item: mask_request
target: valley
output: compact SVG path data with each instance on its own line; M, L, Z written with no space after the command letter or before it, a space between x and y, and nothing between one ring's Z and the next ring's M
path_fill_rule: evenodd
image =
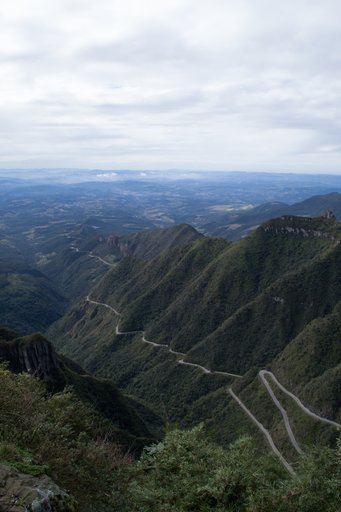
M86 302L96 307L104 308L112 312L114 316L113 321L115 325L115 332L116 338L126 336L132 339L138 338L140 341L157 349L166 350L170 354L175 355L175 362L185 366L190 367L194 370L198 370L209 377L219 376L224 377L228 377L230 381L237 378L242 379L243 376L231 371L225 371L222 369L216 370L211 367L207 367L203 364L196 363L191 360L191 352L187 353L180 351L165 343L150 340L150 337L146 335L145 331L141 329L121 329L120 324L126 325L124 319L117 309L110 304L93 299L87 296ZM286 411L276 396L265 375L267 375L271 377L275 386L291 397L302 411L314 418L315 421L323 421L335 428L330 429L328 436L332 436L336 429L340 427L340 423L331 420L325 419L304 406L298 397L292 393L280 383L271 371L259 370L259 377L263 385L266 389L272 401L279 410L281 414L281 420L284 421L284 426L290 442L294 449L299 454L303 454L302 450L297 441L290 425L290 421ZM240 406L251 418L262 434L264 434L274 452L280 459L289 471L294 471L277 447L269 431L264 426L240 399L233 390L233 385L227 381L228 389L222 382L217 389L225 389ZM328 230L324 232L326 236L315 235L318 233L317 224L309 227L315 227L312 231L312 245L314 245L316 236L322 240L317 245L315 250L328 248L328 242L325 247L324 241L329 239ZM330 235L330 240L338 246L338 242L335 237L337 236L332 223L329 226L335 235ZM265 233L272 231L272 223L267 227L263 228ZM307 221L303 219L299 221L295 220L301 224L306 225ZM319 220L320 225L326 225L326 220ZM283 304L283 299L279 300L276 296L276 303ZM146 301L146 291L142 288L143 297ZM282 448L285 444L283 438L279 443ZM101 294L105 293L104 286L99 293ZM148 395L142 394L141 398L146 399ZM286 222L291 222L295 219L288 218ZM247 431L250 428L242 421ZM291 233L291 231L286 229L284 233ZM305 231L305 239L308 235L308 231ZM295 233L298 228L291 230ZM77 355L71 351L73 357ZM106 276L105 281L111 278ZM276 226L276 233L279 231ZM114 321L116 316L118 321ZM228 402L228 397L226 394L226 399ZM100 374L103 370L99 369ZM162 389L162 380L160 384ZM92 256L89 252L88 256ZM325 434L327 429L324 429Z
M288 475L296 478L305 459L316 447L335 448L341 425L341 346L341 282L339 273L341 252L340 193L318 196L290 206L289 212L280 204L277 218L267 218L275 211L268 205L243 209L238 240L212 235L221 215L236 215L223 209L211 208L216 216L208 235L202 223L200 231L186 222L178 223L165 221L165 217L141 215L130 196L129 201L133 222L126 223L126 213L120 214L121 196L116 205L116 214L105 215L103 207L111 211L113 198L110 188L103 188L95 201L71 190L67 207L62 190L54 192L63 196L63 206L50 197L42 203L39 191L19 192L19 199L13 197L3 204L0 245L0 324L5 325L0 342L0 360L10 362L12 371L32 373L45 382L48 389L58 393L71 386L77 398L110 424L112 440L138 456L143 447L164 437L163 429L192 429L199 425L206 437L226 449L239 438L254 438L256 458L270 453ZM102 204L104 189L108 194L108 202ZM181 219L193 218L187 213ZM249 218L254 228L249 230ZM43 335L31 334L39 330ZM45 361L54 361L51 367Z
M316 414L303 405L299 398L285 388L276 378L273 373L265 370L259 370L259 377L269 394L272 400L281 413L290 442L298 454L302 456L303 452L297 441L292 430L287 412L277 398L272 388L266 378L266 374L270 377L275 385L296 402L302 411L317 420L330 425L337 429L341 429L341 424L327 419ZM271 449L289 473L294 474L295 472L293 468L283 456L276 446L268 430L256 418L234 392L230 386L227 391L257 426L260 431L264 434ZM123 332L119 330L119 325L117 322L115 333L120 336L129 335L134 335L140 332L142 342L152 345L154 347L167 348L170 353L179 356L185 357L186 354L172 350L170 346L163 344L153 342L146 339L144 331L129 331ZM191 366L197 368L205 374L210 375L218 374L236 378L241 378L243 376L226 372L208 369L201 365L189 362L178 358L176 363ZM93 301L87 296L86 300L91 304L107 308L113 312L116 316L121 317L119 312L108 304Z
M1 49L0 184L0 512L341 512L341 259L340 28L341 2L245 0L100 1L16 0L0 4Z

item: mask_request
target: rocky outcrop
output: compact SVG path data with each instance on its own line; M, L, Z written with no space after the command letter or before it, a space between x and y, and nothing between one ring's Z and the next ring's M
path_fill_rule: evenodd
M261 226L261 228L265 233L269 233L273 235L286 235L305 238L313 238L328 239L333 241L337 241L336 231L336 227L339 227L339 223L335 222L335 217L329 217L317 218L307 217L283 216L282 217L269 221Z
M74 362L62 355L58 355L53 346L48 340L38 333L28 336L20 337L14 332L0 326L0 362L6 363L11 371L15 373L26 372L44 382L48 391L54 393L64 390L66 386L70 386L77 397L82 401L89 404L101 416L113 423L117 442L135 453L140 453L143 447L154 442L155 438L149 429L148 424L152 416L152 421L162 425L160 418L147 408L127 397L123 397L112 382L93 377Z
M107 238L106 242L109 247L114 247L122 256L126 256L130 254L128 241L122 237L120 237L116 235L111 235Z
M119 259L128 256L132 256L143 259L150 259L158 255L165 250L168 250L179 245L184 245L200 238L203 236L191 226L185 224L181 224L170 228L162 228L150 230L146 230L127 235L123 235L111 234L107 236L99 233L96 238L96 243L107 247L110 253Z
M52 382L59 375L60 363L57 355L51 343L39 334L35 334L10 341L0 341L0 361L7 361L11 370L17 373L24 372L34 375L47 384Z
M12 467L0 463L0 512L77 512L78 508L76 500L54 483L49 477L45 475L37 477L22 473Z

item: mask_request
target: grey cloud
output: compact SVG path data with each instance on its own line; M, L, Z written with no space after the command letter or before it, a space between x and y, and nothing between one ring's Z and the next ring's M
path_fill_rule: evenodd
M109 103L99 104L94 108L99 109L104 113L111 115L112 112L128 112L132 111L136 112L140 111L145 112L157 112L174 111L193 107L193 106L202 104L205 100L205 95L199 92L187 94L179 92L177 95L173 94L169 94L148 98L143 101L134 101L127 103Z
M181 7L169 17L163 16L159 6L155 15L152 2L144 7L154 14L146 25L146 16L130 25L129 6L119 2L128 28L117 35L101 12L110 13L114 3L110 0L101 0L98 6L87 0L51 1L56 9L55 19L48 15L15 20L8 25L9 40L17 33L16 45L0 50L1 92L0 131L8 149L0 159L0 165L12 156L13 161L40 162L64 161L65 165L82 165L85 152L91 165L108 164L117 156L123 161L135 163L140 153L145 164L148 160L162 167L183 161L195 166L198 160L211 160L217 168L225 168L240 159L239 169L254 159L256 167L265 162L270 166L280 158L287 165L293 165L291 155L310 156L302 166L309 165L311 154L322 166L324 155L338 154L341 111L341 37L338 21L341 15L341 4L335 0L316 2L305 0L289 0L279 3L268 0L249 0L234 3L238 9L248 13L246 28L236 26L234 36L224 33L224 20L229 20L231 3L222 1L210 4L201 0L184 0ZM275 147L260 144L269 134L274 136ZM209 24L204 13L217 15ZM215 31L214 19L222 22ZM40 5L44 14L45 2ZM332 166L338 165L336 156Z
M189 62L200 59L200 55L186 43L185 39L180 34L165 27L158 27L150 26L144 28L132 36L105 44L99 45L94 45L85 49L80 52L80 57L85 60L108 63L116 62L128 65L150 65L154 66L162 62Z

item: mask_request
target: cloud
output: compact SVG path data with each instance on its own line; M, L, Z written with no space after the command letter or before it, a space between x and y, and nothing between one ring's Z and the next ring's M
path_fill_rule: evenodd
M289 0L279 3L268 0L171 0L142 2L138 0L49 0L49 6L41 0L13 0L0 5L0 131L4 148L0 157L0 166L50 166L112 168L118 167L151 168L290 170L340 172L340 147L339 143L341 103L341 36L338 23L341 13L339 0Z

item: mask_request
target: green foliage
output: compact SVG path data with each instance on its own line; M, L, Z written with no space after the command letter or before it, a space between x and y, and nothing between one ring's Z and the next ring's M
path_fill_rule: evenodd
M23 473L29 474L33 476L40 476L47 473L49 469L48 465L40 464L36 464L34 461L34 457L30 451L18 448L15 444L11 443L1 442L0 445L0 461L15 468L19 471Z
M276 474L281 474L281 470L269 460L264 461L264 466L256 461L250 438L242 438L232 445L225 451L220 447L208 442L203 433L203 428L199 426L190 431L181 431L175 430L168 433L164 441L146 450L138 463L130 467L126 475L126 490L123 497L121 494L120 510L146 512L205 511L246 510L249 495L264 482L265 477L264 470L270 462ZM114 495L117 501L121 492L116 490Z
M36 269L11 254L8 255L1 253L0 258L0 324L6 325L27 333L38 330L43 330L58 319L64 314L66 307L66 300L57 287L49 279Z
M85 510L90 510L92 504L109 502L107 492L114 480L117 468L128 463L130 458L124 455L113 440L114 436L109 422L104 420L81 402L68 390L52 395L47 395L45 387L35 379L25 374L16 375L0 366L0 460L11 464L21 471L36 474L46 472L61 486L71 491Z
M271 400L265 405L264 394L257 391L257 368L276 365L274 372L282 382L316 412L337 421L340 409L340 343L341 328L337 306L341 298L339 225L325 219L282 217L268 222L249 237L236 243L214 238L203 238L189 244L166 251L149 262L127 257L96 286L91 295L96 300L110 304L121 312L120 330L145 329L147 339L170 345L173 349L187 354L187 361L201 364L207 368L241 374L256 370L246 392L248 403L257 416L265 410L264 418L268 428L279 425L278 412ZM231 405L223 387L232 381L213 375L203 375L200 370L178 365L175 357L162 348L154 348L141 343L141 335L115 336L116 316L108 309L82 303L55 325L53 334L59 348L98 376L108 377L114 374L118 386L137 398L142 398L168 421L180 421L183 427L207 420L217 440L226 444L237 433L251 433L254 427L244 415L236 422L237 406ZM308 443L323 439L323 444L330 441L330 435L321 435L309 426ZM305 441L305 422L298 417L299 429ZM245 379L240 379L240 387L246 388Z
M115 432L118 442L135 453L140 453L143 447L158 438L158 434L152 436L142 417L146 417L148 424L150 415L155 424L161 424L157 417L144 408L140 408L140 413L136 412L137 404L132 404L129 398L122 395L110 380L97 379L89 375L80 367L72 361L56 353L51 343L38 333L23 337L5 328L0 328L0 359L7 362L11 371L18 373L25 371L30 367L30 373L35 375L39 379L43 379L49 391L54 392L62 391L66 386L70 386L77 397L84 403L88 403L102 416L110 421Z
M267 487L262 489L258 489L253 496L249 511L252 512L322 512L339 512L341 500L341 439L339 439L337 450L316 448L300 459L297 469L297 477L288 480L284 483L279 481L275 487Z
M316 450L303 458L297 470L297 476L291 477L283 470L271 456L258 457L252 439L244 437L233 443L225 450L207 441L203 434L203 430L200 426L188 431L173 430L167 434L164 441L147 449L138 462L129 467L125 473L125 483L124 487L114 489L115 510L123 512L207 512L213 510L219 512L319 512L323 510L327 512L337 512L339 506L341 477L340 470L340 454L334 450Z

